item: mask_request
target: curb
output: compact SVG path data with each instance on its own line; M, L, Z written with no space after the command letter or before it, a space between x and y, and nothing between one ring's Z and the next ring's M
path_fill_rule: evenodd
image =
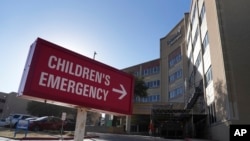
M17 138L12 138L0 137L0 141L1 139L9 139L10 141L13 140L45 140L49 141L50 140L63 140L61 139L66 140L74 140L73 136L72 138L70 137L63 138L57 137L52 138L54 137L39 137L41 138L37 137L31 137ZM91 136L93 135L88 135L90 136L85 136L84 139L99 138L99 136L95 135ZM9 140L5 140L7 141Z

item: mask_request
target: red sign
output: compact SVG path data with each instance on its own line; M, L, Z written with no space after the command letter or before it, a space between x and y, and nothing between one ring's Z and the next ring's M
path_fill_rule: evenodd
M134 81L133 76L121 71L71 51L49 42L39 38L35 42L31 47L26 63L25 68L19 90L19 96L25 97L30 99L60 104L64 105L81 106L101 110L124 114L132 114L132 104Z

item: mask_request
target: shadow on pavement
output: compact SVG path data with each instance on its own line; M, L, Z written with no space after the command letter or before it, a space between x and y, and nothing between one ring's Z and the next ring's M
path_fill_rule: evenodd
M21 130L17 132L15 137L14 138L15 130L15 129L6 128L2 127L0 127L0 140L10 141L13 140L73 140L74 138L74 132L70 131L64 131L62 135L61 134L59 131L50 131L38 132L28 131L28 132L25 138L25 131L21 131ZM98 138L98 136L94 135L86 135L85 138Z

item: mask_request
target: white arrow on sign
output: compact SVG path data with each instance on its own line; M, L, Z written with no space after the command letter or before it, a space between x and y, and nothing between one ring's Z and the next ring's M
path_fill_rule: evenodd
M124 98L127 94L127 93L123 85L121 83L120 85L121 89L122 90L113 88L112 91L118 93L122 94L121 95L118 99L120 100Z

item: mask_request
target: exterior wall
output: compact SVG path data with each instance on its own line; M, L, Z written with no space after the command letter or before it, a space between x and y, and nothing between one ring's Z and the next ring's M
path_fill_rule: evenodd
M7 97L8 95L4 93L0 93L0 110L1 118L5 118L6 117L5 114L5 109L7 108L6 105Z
M239 2L231 0L226 1L226 0L216 1L217 10L219 22L220 31L222 42L222 51L224 62L225 69L226 79L227 80L225 84L228 92L227 94L229 101L228 119L232 120L232 124L249 124L250 120L250 110L245 107L249 107L250 91L249 83L250 69L249 57L250 32L249 23L250 25L249 9L250 1L246 0Z
M5 118L9 116L11 114L19 113L20 114L28 114L27 109L26 111L27 107L28 101L29 100L23 99L16 97L17 93L11 92L13 93L0 93L0 97L3 97L5 99L5 103L2 103L1 106L3 106L3 112L1 114L1 118Z
M186 68L186 51L185 36L186 30L185 21L187 16L189 15L185 15L185 16L168 34L164 37L160 39L160 48L161 70L161 83L162 81L161 89L162 97L161 102L178 102L183 103L184 101L184 96L185 88L184 84Z
M188 83L190 87L191 83L194 88L189 87L189 91L191 96L195 91L195 86L196 88L201 80L203 83L203 89L204 97L206 101L206 112L208 115L208 131L210 131L207 138L220 139L224 139L230 136L227 129L224 136L220 134L218 138L218 132L214 132L227 127L224 123L223 125L226 113L225 111L226 103L226 99L227 98L223 97L223 101L219 102L218 101L222 96L216 90L221 84L225 83L225 74L223 62L223 57L221 49L221 42L220 38L218 22L217 18L215 1L201 0L192 0L190 19L189 26L188 25L190 33L186 33L190 36L188 42L188 58L190 59L189 66L189 71L188 76L189 80ZM201 59L200 64L197 63L199 59ZM205 44L206 39L208 44ZM210 76L208 79L209 74L211 74ZM209 38L207 40L206 36ZM222 91L220 87L220 92ZM203 9L205 6L205 10ZM209 78L211 78L210 82ZM217 105L222 104L219 106Z
M215 124L210 125L214 128L215 131L216 129L221 127L216 125L217 124L224 125L221 123L223 123L228 119L229 119L230 110L228 106L228 90L226 84L227 82L225 72L225 68L222 48L221 39L221 35L219 27L217 12L220 9L217 9L215 1L211 1L205 1L206 11L206 19L208 32L209 42L209 50L204 54L212 60L209 63L211 64L213 79L211 84L206 88L206 92L208 96L213 97L208 104L212 102L216 103L215 104L216 120ZM225 130L225 137L229 137L229 128L227 125L227 130ZM212 132L212 136L214 139L216 135L215 132ZM205 72L208 67L206 65L205 67Z
M152 104L159 103L162 97L162 96L160 92L161 83L160 68L160 60L158 59L150 61L130 67L123 69L123 71L130 73L135 75L135 77L142 77L147 85L149 86L148 91L148 97L143 98L137 97L134 98L133 109L133 114L145 115L149 115L151 114L151 110Z
M247 76L250 76L250 65L248 57L249 47L250 28L247 28L250 23L250 17L248 17L250 1L246 0L239 2L232 0L192 0L190 12L190 22L188 26L186 39L188 48L187 51L187 55L190 61L190 64L196 65L196 61L200 51L202 51L202 65L197 68L198 72L203 80L204 84L204 90L208 116L208 129L209 133L208 137L212 139L223 141L229 140L229 124L248 124L250 121L250 111L246 108L249 104L248 100L250 97L249 92L250 94L249 80ZM188 40L194 40L197 26L199 30L198 41L194 44ZM211 72L212 80L206 85L206 76L208 73L211 67ZM209 44L204 48L203 44L207 33ZM202 20L201 16L203 4L205 7L205 13ZM192 68L189 68L188 78L191 76Z

